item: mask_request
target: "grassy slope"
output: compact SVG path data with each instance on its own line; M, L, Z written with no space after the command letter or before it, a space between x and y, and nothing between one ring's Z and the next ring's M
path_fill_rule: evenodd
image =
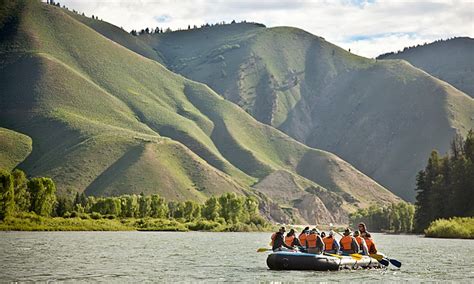
M0 169L12 170L30 154L32 150L32 142L30 137L14 131L0 127Z
M71 16L93 29L97 32L108 38L113 41L147 58L163 63L163 59L159 52L153 49L148 45L143 42L137 37L133 36L129 33L122 29L118 27L98 19L93 19L76 13L65 11Z
M170 72L158 63L143 57L102 36L62 9L27 0L25 7L20 9L18 25L10 37L0 43L3 70L0 74L0 92L4 101L1 106L1 125L29 135L33 140L33 152L20 166L30 174L52 176L58 183L60 190L73 189L99 195L147 192L157 192L169 199L202 199L207 195L231 191L243 193L248 191L248 186L274 171L283 169L307 175L308 183L316 182L337 192L355 192L362 197L358 206L367 206L372 203L396 201L396 197L343 161L329 153L308 148L269 126L259 123L238 107L223 99L207 87ZM334 173L324 172L331 167L326 164L341 165L342 170ZM358 179L355 185L342 182L349 176ZM376 197L366 193L367 187L378 192ZM315 168L315 173L303 173L302 168Z
M448 149L450 141L455 133L465 134L468 129L474 127L474 101L457 90L402 61L377 61L353 55L322 39L295 28L281 27L268 29L249 24L236 24L223 26L140 37L164 55L170 68L192 79L205 83L228 99L238 104L260 121L274 126L307 145L333 152L405 199L413 200L415 194L413 190L416 172L422 168L431 150L437 149L443 152Z
M456 38L444 41L439 41L409 49L395 54L391 54L387 56L383 56L383 59L403 59L409 62L413 65L440 79L449 83L456 88L474 98L474 38L463 37L461 38Z

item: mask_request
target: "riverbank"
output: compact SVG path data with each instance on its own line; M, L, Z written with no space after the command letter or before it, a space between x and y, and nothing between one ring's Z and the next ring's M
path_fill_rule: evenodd
M21 213L0 222L0 231L201 231L224 232L229 231L242 232L268 231L272 230L272 225L262 226L251 224L237 223L233 224L221 223L213 221L204 220L200 220L193 222L182 222L172 219L144 218L115 218L111 216L103 216L84 214L69 218L57 217L47 217L39 216L33 213Z
M433 221L425 232L425 237L442 238L455 238L470 239L474 239L474 217L466 217L462 218L460 217L455 217L448 219L440 219Z

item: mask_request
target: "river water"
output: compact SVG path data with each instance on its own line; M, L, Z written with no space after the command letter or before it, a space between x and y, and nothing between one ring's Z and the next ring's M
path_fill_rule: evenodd
M373 234L379 250L403 263L402 268L398 269L324 272L302 271L270 271L266 265L266 253L257 253L256 249L269 244L270 233L218 233L196 232L181 233L161 232L0 232L0 281L32 281L89 282L93 281L116 282L157 281L168 282L240 281L251 282L293 282L374 281L440 281L444 280L470 282L474 282L474 240L453 240L433 239L410 235L391 235Z

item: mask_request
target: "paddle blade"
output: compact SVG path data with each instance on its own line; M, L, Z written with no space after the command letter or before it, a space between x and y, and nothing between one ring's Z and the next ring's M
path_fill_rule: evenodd
M384 256L380 254L370 254L370 258L371 257L379 261L384 258Z
M265 252L270 250L272 249L264 248L259 248L258 247L257 252Z
M350 254L350 256L356 260L360 260L364 257L360 254Z
M395 267L400 268L402 264L401 263L401 262L395 259L389 259L390 263L395 266Z
M388 260L384 258L377 261L380 261L378 262L385 266L388 266L390 264Z

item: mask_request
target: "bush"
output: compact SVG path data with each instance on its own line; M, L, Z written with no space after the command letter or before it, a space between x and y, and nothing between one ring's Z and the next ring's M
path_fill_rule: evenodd
M428 237L447 238L455 238L474 239L474 217L463 217L465 218L457 217L447 219L440 219L433 221L425 231L425 235Z
M97 212L94 212L90 214L90 217L95 220L102 219L102 215L101 214Z
M202 219L195 222L191 222L186 224L186 226L189 230L198 231L215 231L222 225L217 222L213 221L203 220Z

